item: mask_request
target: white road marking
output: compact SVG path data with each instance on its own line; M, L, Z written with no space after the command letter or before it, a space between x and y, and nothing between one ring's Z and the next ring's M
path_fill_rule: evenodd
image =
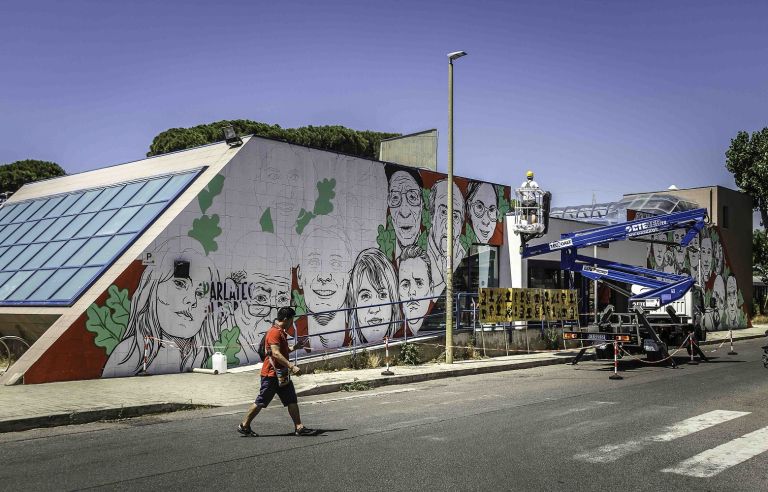
M744 412L716 410L698 416L687 419L664 428L657 434L622 443L603 446L592 451L575 455L573 459L595 463L605 463L615 461L625 456L639 451L651 444L657 442L668 442L700 431L724 422L749 414L751 412Z
M608 405L614 405L618 402L592 401L581 406L572 408L559 412L552 414L552 417L563 417L575 413L590 410Z
M664 469L662 471L686 476L706 478L714 476L728 468L738 464L767 451L768 451L768 426L703 452L672 467Z
M340 397L322 400L308 401L302 401L300 405L326 404L341 401L363 398L375 397L382 395L386 395L416 391L420 390L416 388L406 388L387 391L381 391L373 393L363 393Z

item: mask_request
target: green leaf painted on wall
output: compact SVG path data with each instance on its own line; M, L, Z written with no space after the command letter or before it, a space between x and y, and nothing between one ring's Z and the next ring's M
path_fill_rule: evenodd
M188 236L194 238L203 246L206 255L213 251L217 251L218 245L215 239L223 232L219 225L219 217L217 213L211 217L205 215L193 220L193 225L192 229L188 231Z
M198 200L202 213L205 214L210 206L212 205L214 197L220 194L223 188L225 177L219 174L212 178L207 187L202 190L198 195Z
M297 219L296 224L296 230L297 234L302 234L304 229L315 216L312 212L309 212L302 208Z
M427 231L422 231L419 235L418 240L417 238L416 244L424 251L428 250L427 249L428 235Z
M496 185L495 187L497 195L497 207L498 211L497 220L499 222L503 221L506 214L512 209L510 201L504 197L504 187Z
M292 292L292 306L293 306L297 316L303 315L308 312L303 294L301 294L298 290L294 289Z
M216 352L220 352L226 356L228 366L234 366L239 365L240 361L236 354L241 351L242 348L239 342L240 331L239 327L235 326L230 329L225 329L221 331L219 339L213 343L214 351ZM206 361L204 365L205 368L212 368L212 354Z
M466 232L460 236L459 241L465 252L469 253L470 246L479 241L471 225L467 224L465 228Z
M314 205L313 212L315 216L322 215L326 215L332 212L334 207L332 201L336 196L335 191L336 179L324 179L316 184L318 195Z
M394 260L394 255L396 242L396 238L391 216L387 216L387 224L386 228L381 224L378 226L377 243L380 249L389 260Z
M270 208L267 208L262 215L259 221L261 228L262 232L267 232L274 233L274 228L272 220Z
M109 296L106 301L104 306L99 306L94 303L89 306L86 312L88 318L86 322L86 329L96 335L94 341L95 345L105 349L106 355L110 355L121 340L126 329L130 314L131 304L127 289L119 290L116 285L111 285L108 289Z

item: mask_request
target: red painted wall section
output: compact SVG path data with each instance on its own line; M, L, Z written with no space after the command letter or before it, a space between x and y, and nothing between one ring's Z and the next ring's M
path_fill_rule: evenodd
M34 384L52 382L91 379L97 379L101 377L103 369L108 357L104 349L95 345L94 340L95 334L85 329L87 315L84 311L78 318L35 363L24 375L24 384ZM139 260L135 260L113 283L120 289L127 289L132 294L136 290L144 268ZM96 300L96 304L103 305L108 295L105 290Z

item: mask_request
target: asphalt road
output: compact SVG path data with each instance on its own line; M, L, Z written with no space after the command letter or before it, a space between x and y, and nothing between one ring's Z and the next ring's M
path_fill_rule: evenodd
M554 366L301 399L301 410L306 424L320 431L316 437L293 437L287 412L275 403L253 423L260 438L240 437L234 430L245 407L210 409L102 423L0 435L0 490L61 490L95 488L110 490L449 490L768 490L768 372L760 362L762 339L739 343L737 356L726 356L727 345L717 352L714 362L676 369L628 363L622 382L609 380L610 364L589 361L578 366Z

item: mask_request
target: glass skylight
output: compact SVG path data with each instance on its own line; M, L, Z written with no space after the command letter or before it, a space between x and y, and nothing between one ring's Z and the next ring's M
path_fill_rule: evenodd
M0 209L0 305L71 305L112 263L179 195L199 173L198 169L185 173L155 177L4 205Z

